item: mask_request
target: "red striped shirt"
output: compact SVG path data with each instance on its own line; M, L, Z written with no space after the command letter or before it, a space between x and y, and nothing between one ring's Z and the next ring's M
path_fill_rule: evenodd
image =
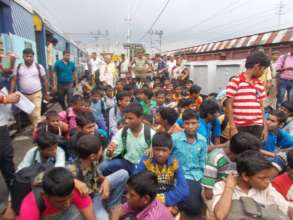
M266 98L266 95L263 83L259 79L255 79L250 82L247 82L244 73L242 73L238 76L233 78L226 88L226 96L233 99L232 105L234 121L237 126L244 126L263 125L264 121L263 120L263 114L261 106L261 102Z

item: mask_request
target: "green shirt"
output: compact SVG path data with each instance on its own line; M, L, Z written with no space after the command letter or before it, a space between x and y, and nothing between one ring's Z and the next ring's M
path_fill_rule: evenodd
M144 101L140 101L139 103L143 109L143 113L144 115L148 115L152 114L152 110L156 108L156 101L152 100L151 100L149 105L147 105Z
M118 145L117 146L114 152L112 157L117 157L115 156L121 155L124 159L129 161L130 162L135 165L139 163L146 150L150 148L152 146L148 146L144 137L144 126L142 126L142 128L138 136L136 138L132 133L131 129L127 129L126 149L125 150L123 145L122 138L122 133L123 129L120 129L113 138L111 141ZM151 139L155 132L155 131L151 129ZM105 157L109 159L109 156L108 158L106 154Z
M226 178L228 174L232 171L236 171L236 166L234 162L231 162L227 155L225 153L223 149L216 148L208 154L208 157L206 161L206 165L204 173L204 177L201 179L201 183L204 187L211 188L211 189L214 187L215 183Z

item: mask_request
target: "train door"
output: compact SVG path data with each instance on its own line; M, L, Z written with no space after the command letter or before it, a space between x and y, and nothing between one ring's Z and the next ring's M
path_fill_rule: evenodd
M194 65L190 70L190 79L194 81L195 84L199 85L202 89L202 93L204 94L208 94L208 65Z
M237 74L241 71L241 69L240 65L236 64L231 64L233 65L217 65L216 68L216 77L217 79L215 85L215 91L218 92L226 88L227 85L229 81L230 77L231 77Z

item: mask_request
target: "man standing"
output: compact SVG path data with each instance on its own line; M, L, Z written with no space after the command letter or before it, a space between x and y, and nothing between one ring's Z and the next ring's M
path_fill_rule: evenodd
M45 70L43 66L34 62L34 52L31 48L27 48L23 50L23 56L24 64L20 64L15 68L11 82L11 87L9 91L14 92L16 89L26 96L35 106L34 110L30 115L30 119L33 125L34 129L41 120L41 107L43 96L42 90L44 90L44 99L48 101L49 100L48 95L49 88L48 81Z
M126 60L125 54L121 54L121 60L119 64L119 70L120 76L121 78L125 78L128 77L129 69L129 62L127 58Z
M115 65L112 61L111 59L111 55L105 55L104 62L105 60L105 63L101 65L100 70L100 82L105 85L110 85L113 89L115 85L115 83L118 77L117 72L116 66Z
M291 43L290 52L279 57L279 58L276 63L276 71L278 72L279 76L278 90L277 101L277 107L279 107L283 101L286 92L287 90L287 96L290 102L291 101L293 100L293 43Z
M13 151L11 140L8 127L7 128L8 120L7 114L10 110L10 106L7 104L11 104L16 103L19 101L19 95L18 95L14 93L11 94L6 96L0 90L0 168L8 189L10 189L14 175Z
M99 74L100 66L105 63L101 60L102 59L97 58L97 53L95 52L93 52L91 56L91 58L89 62L91 77L91 82L94 86L95 82L96 81L94 80L99 79Z
M75 72L76 68L74 63L70 60L70 52L68 51L64 51L63 54L63 59L61 60L56 61L55 65L54 66L54 70L55 74L53 74L53 85L54 91L58 92L57 91L57 87L58 89L59 102L63 109L63 110L67 109L73 95L74 84L74 82L77 89L78 87L78 78L76 73ZM65 101L67 95L67 104Z
M133 69L136 78L145 79L147 77L148 73L147 74L148 69L148 65L149 67L151 65L147 59L144 55L144 50L142 49L137 52L137 57L134 57L134 58L130 65L130 71L132 71Z

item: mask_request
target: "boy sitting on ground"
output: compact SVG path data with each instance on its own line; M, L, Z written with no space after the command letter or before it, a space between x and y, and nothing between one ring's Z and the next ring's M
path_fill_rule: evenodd
M38 220L42 219L75 220L96 220L93 207L91 200L89 196L82 197L78 191L74 189L74 181L73 176L67 169L59 167L47 171L44 175L42 182L42 192L34 191L28 194L24 199L22 203L18 220Z
M287 119L285 124L284 125L283 129L288 132L292 137L293 135L293 101L285 101L285 102L281 104L280 110L282 111L287 115Z
M105 220L109 219L108 213L106 210L110 211L110 214L112 208L119 204L122 196L129 176L126 170L120 170L115 172L108 176L104 177L101 173L99 167L99 162L102 157L102 149L99 138L94 135L85 135L78 140L77 146L77 150L79 158L73 165L68 166L68 169L72 171L75 177L79 179L80 181L85 182L89 190L90 195L93 200L93 203L97 219ZM105 199L108 202L104 203Z
M137 220L172 220L173 218L167 208L162 203L155 199L157 194L157 190L158 184L157 177L154 173L148 172L144 172L135 175L131 177L128 181L127 203L117 207L114 211L112 220L118 220L124 217L128 217L130 216Z
M203 178L201 180L201 184L203 187L203 197L208 210L208 214L211 219L213 215L212 208L213 189L216 183L223 180L231 173L236 173L236 163L235 163L237 156L247 150L252 150L259 151L261 148L261 142L258 138L251 134L246 132L239 132L232 137L230 143L227 147L223 148L217 148L209 153L207 158L206 165Z
M274 152L279 148L283 149L285 148L289 148L293 146L293 136L289 135L285 130L281 129L281 128L286 121L286 116L284 112L278 110L274 110L272 111L271 111L268 118L266 122L267 123L268 133L267 139L265 140L263 149L270 152Z
M64 123L65 122L60 121L58 114L56 111L52 110L53 111L48 111L46 114L46 120L42 122L39 123L33 134L34 140L36 140L39 134L42 133L50 132L66 139L68 134L68 124Z
M293 202L292 188L293 182L293 150L289 150L291 151L287 152L287 156L288 170L284 173L282 175L278 176L273 180L272 184L277 191L282 194L285 199L291 203Z
M65 167L65 153L63 149L58 146L57 141L56 135L53 134L49 132L45 133L41 133L37 139L36 142L37 142L37 146L32 148L27 151L22 161L19 165L17 169L18 170L20 170L26 167L29 167L35 163L47 164L53 167L53 166L58 167Z
M125 127L118 131L116 135L114 136L105 153L106 159L101 164L101 170L104 175L108 175L118 170L123 169L127 170L131 175L135 169L135 167L140 161L145 152L150 149L151 145L151 139L155 132L149 127L143 124L143 111L142 107L138 104L133 103L133 104L128 105L124 111L124 120Z
M71 107L70 107L65 111L60 112L59 115L59 119L63 122L67 124L68 124L69 128L68 127L70 134L77 126L76 121L76 117L78 113L84 111L85 104L86 104L84 99L82 96L78 95L74 95L72 98L71 103Z
M170 134L163 132L159 132L153 136L152 143L152 149L153 157L151 158L148 156L144 156L138 166L135 172L140 173L145 171L149 171L153 173L157 176L159 186L159 190L157 198L172 210L177 209L177 204L185 199L189 192L187 184L181 167L178 160L174 159L171 155L172 143L172 139Z
M216 183L213 193L214 194L213 201L213 207L214 213L217 219L222 220L226 219L231 211L232 207L232 200L240 200L241 197L248 197L254 200L265 207L274 207L280 209L283 214L287 215L293 220L293 211L291 207L289 209L289 203L284 199L282 195L274 189L270 183L270 181L272 170L272 166L270 162L264 158L261 154L254 151L247 151L237 157L236 168L237 166L238 177L234 174L229 174L225 182L223 181Z

